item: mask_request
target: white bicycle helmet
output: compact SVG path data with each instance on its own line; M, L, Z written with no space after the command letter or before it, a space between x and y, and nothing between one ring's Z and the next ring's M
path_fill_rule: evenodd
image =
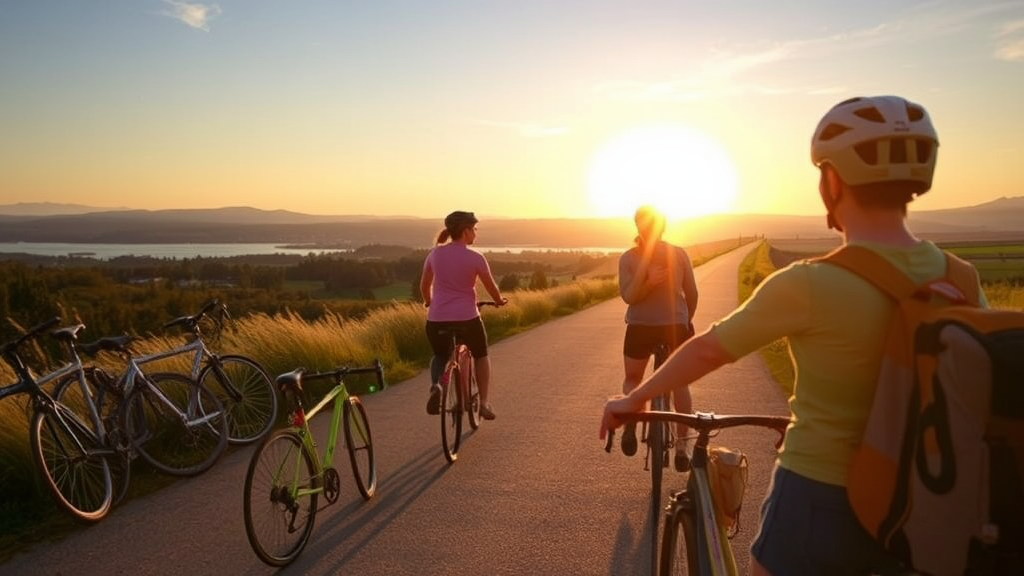
M811 161L817 166L827 163L832 166L847 185L853 186L883 182L901 181L916 184L921 188L916 194L922 194L930 188L935 167L938 143L937 135L928 114L923 107L897 96L854 97L836 105L822 118L813 135L811 149Z

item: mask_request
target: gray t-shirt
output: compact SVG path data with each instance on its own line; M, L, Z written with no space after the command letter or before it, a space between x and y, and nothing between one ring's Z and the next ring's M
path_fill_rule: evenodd
M653 247L649 269L661 268L666 272L666 280L647 291L635 302L628 302L625 320L627 324L659 326L675 324L688 324L690 320L683 286L687 275L692 273L689 259L682 248L659 240ZM619 284L620 294L624 297L626 289L637 274L641 261L642 247L633 247L624 253L619 259Z

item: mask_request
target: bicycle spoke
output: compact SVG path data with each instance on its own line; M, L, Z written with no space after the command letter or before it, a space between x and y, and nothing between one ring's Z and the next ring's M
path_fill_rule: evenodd
M30 432L34 460L57 503L65 510L80 520L93 522L102 519L109 510L113 497L113 489L110 469L106 458L97 450L98 446L74 415L57 404L53 411L39 411L34 415Z
M304 449L300 438L291 431L282 431L269 436L254 453L247 472L244 493L244 516L247 536L254 551L262 561L272 566L283 566L291 562L301 553L311 534L317 510L317 494L306 490L320 486L313 459Z
M172 475L189 476L198 474L210 468L225 450L227 443L226 420L219 402L213 394L181 374L163 373L149 376L154 387L144 386L133 393L126 406L127 413L124 420L128 424L130 437L140 455L161 471Z
M278 407L278 400L274 385L264 369L255 361L245 357L232 355L221 357L205 366L199 377L200 384L215 393L227 412L229 441L236 444L250 443L257 440L269 432L276 419Z

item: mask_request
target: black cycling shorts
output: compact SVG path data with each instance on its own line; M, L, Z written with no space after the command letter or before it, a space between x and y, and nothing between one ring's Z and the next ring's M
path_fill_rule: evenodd
M648 359L654 352L655 347L660 344L666 344L669 348L669 352L673 351L689 338L692 334L690 327L684 324L663 325L653 326L645 325L627 324L623 347L623 353L626 357L643 360Z
M426 334L435 356L446 358L451 354L451 334L447 332L452 329L459 331L459 341L467 345L474 359L485 358L488 354L488 342L482 319L478 317L464 321L438 322L428 320L426 324Z

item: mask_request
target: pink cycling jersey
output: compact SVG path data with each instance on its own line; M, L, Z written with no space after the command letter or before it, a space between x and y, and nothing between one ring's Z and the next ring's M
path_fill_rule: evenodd
M427 319L431 321L465 321L479 316L479 311L477 307L476 282L479 277L489 278L491 274L486 257L459 241L434 247L425 259L424 270L430 268L433 272L432 294Z

